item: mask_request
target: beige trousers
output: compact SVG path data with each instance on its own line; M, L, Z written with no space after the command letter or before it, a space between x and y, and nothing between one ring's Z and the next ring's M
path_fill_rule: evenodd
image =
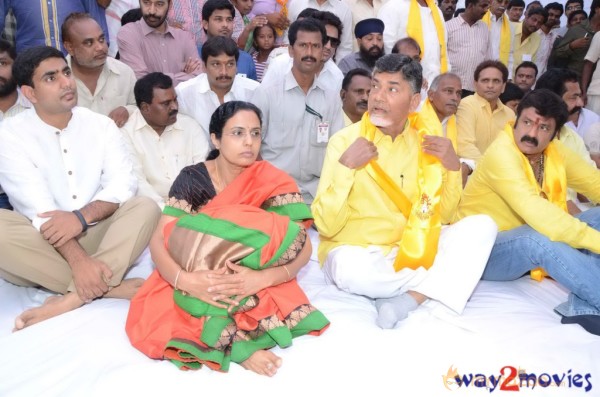
M14 284L24 286L41 286L51 291L63 294L75 290L70 266L62 256L54 249L32 225L29 219L13 211L0 210L0 277ZM90 256L104 262L111 270L113 274L109 286L113 287L119 285L126 271L146 247L157 224L161 212L154 201L145 197L134 197L121 205L113 215L90 228L78 238L79 243Z

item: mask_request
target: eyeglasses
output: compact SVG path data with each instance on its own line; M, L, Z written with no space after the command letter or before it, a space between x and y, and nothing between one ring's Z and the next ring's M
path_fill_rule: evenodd
M327 40L325 44L330 43L332 47L337 48L341 43L341 42L339 38L335 38L330 36L326 36Z
M570 5L566 7L566 11L571 11L580 10L581 8L581 6L577 4L575 5Z
M247 131L238 130L234 130L234 131L226 133L223 135L227 135L237 139L243 140L244 139L248 136L254 140L259 140L262 138L260 130L254 130L246 132Z

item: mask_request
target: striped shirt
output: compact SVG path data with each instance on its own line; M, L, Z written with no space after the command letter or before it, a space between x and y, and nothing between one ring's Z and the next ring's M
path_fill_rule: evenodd
M257 58L258 54L259 53L255 52L252 54L252 58L254 62L256 70L256 73L257 81L261 82L264 74L265 68L266 70L267 61L263 62L258 61Z
M483 21L479 20L471 25L464 20L462 14L446 22L447 35L448 39L447 50L452 72L456 74L460 77L462 84L462 88L471 91L475 91L474 78L474 72L477 66L487 58L489 45L489 31L487 26Z

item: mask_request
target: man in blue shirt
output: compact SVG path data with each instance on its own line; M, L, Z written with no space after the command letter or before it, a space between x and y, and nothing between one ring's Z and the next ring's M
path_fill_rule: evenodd
M16 36L16 45L17 53L21 53L24 49L35 46L44 45L51 46L61 50L66 55L60 35L60 31L62 24L68 15L74 12L88 13L99 23L108 41L108 31L105 14L105 8L110 4L111 0L47 0L43 1L35 0L4 0L0 10L0 31L4 30L5 17L11 7L17 23Z

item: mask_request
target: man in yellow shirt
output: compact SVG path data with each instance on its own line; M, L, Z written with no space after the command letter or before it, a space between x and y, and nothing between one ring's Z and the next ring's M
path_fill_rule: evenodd
M542 274L540 268L572 292L568 301L554 309L563 316L562 323L579 323L590 332L600 335L600 207L572 216L567 211L567 186L573 188L594 200L600 200L600 172L554 138L568 118L567 107L559 96L546 89L539 89L527 94L519 104L514 132L509 125L488 149L466 186L458 211L458 219L474 214L488 214L495 220L500 230L482 278L495 281L514 280L531 271L532 278L541 279Z
M423 72L419 63L404 55L390 54L379 59L375 65L367 112L360 121L334 134L330 140L317 194L312 206L313 215L320 234L319 257L328 281L345 291L374 298L378 313L377 324L383 328L392 328L428 298L442 303L456 312L461 313L478 280L496 235L496 227L488 217L482 215L469 218L441 231L441 225L448 223L454 216L461 194L460 163L449 138L427 132L428 120L415 115L409 116L419 104Z
M498 61L488 60L479 64L474 73L476 94L462 99L457 112L457 120L458 136L457 140L458 154L461 158L471 159L477 162L508 121L514 121L515 116L514 112L500 101L499 97L504 91L508 77L508 70L504 64Z
M537 62L537 53L541 43L541 36L536 33L540 28L548 19L548 12L543 8L532 8L527 14L527 16L522 23L517 26L513 41L513 53L512 68L513 66L512 75L516 73L516 67L525 61Z

